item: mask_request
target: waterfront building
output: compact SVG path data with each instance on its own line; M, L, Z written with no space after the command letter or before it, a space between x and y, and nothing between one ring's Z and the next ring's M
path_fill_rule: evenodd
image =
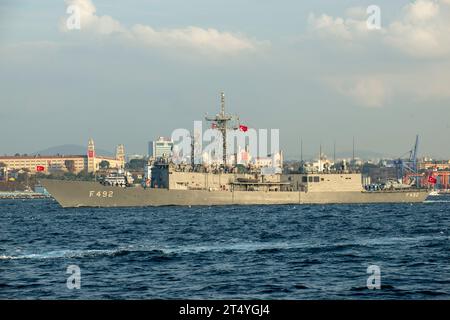
M419 171L424 170L440 170L438 171L445 170L450 170L450 160L443 160L439 161L428 159L424 159L418 163L418 169Z
M150 158L158 158L167 157L167 158L171 157L174 144L172 140L170 138L160 137L155 141L150 141L148 145L148 154Z
M88 143L87 154L85 155L24 155L12 156L0 156L0 163L4 163L7 170L18 170L25 169L32 174L39 172L45 173L66 172L72 172L77 174L83 171L91 173L98 171L100 168L100 163L106 160L109 164L109 168L124 168L125 162L125 156L123 144L118 147L116 157L108 157L96 155L94 142L91 138Z

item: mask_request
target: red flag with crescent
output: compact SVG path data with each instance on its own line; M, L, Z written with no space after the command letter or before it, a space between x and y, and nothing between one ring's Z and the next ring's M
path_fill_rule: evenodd
M243 132L244 132L248 131L248 127L244 125L239 125L239 130Z

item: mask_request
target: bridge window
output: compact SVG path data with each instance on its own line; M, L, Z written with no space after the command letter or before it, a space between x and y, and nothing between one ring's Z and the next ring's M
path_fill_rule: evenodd
M320 177L318 176L314 176L314 182L316 183L320 182Z

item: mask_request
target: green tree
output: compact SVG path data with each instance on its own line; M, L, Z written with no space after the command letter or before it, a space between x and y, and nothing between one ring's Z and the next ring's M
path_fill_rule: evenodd
M68 172L73 173L75 172L75 161L73 160L65 160L65 162L64 162L66 169L67 167Z
M102 160L99 165L100 168L103 169L108 169L110 167L110 163L108 161L104 160Z
M85 170L81 171L76 175L76 180L89 181L91 181L95 179L95 175L93 173L89 173Z
M7 167L5 163L1 162L0 163L0 181L6 180L7 178L6 167Z
M28 182L29 176L29 172L31 171L27 168L22 168L21 170L22 172L18 174L17 179L18 182Z
M137 171L143 171L147 162L147 160L143 159L133 159L125 165L126 169Z

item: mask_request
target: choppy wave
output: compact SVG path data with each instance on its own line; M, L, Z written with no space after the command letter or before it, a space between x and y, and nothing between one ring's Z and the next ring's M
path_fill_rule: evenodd
M0 255L0 260L6 260L15 259L15 257L11 256L4 255Z
M123 250L118 249L116 250L65 250L51 251L43 253L37 253L20 255L14 256L8 255L4 255L0 256L0 259L8 260L23 259L44 259L67 258L77 258L90 257L107 256L111 256L116 255Z
M278 251L302 249L312 249L331 250L340 248L355 247L366 247L390 245L401 243L415 243L440 240L445 241L449 240L448 236L441 235L437 236L399 237L378 238L362 240L351 242L329 243L314 243L300 242L296 243L286 242L253 242L226 244L224 243L212 245L197 245L175 246L171 247L167 246L148 245L148 244L119 247L115 249L63 250L59 250L40 253L35 253L20 255L0 255L0 260L33 259L83 258L122 256L131 253L154 254L170 255L177 254L193 254L213 252L222 252L231 251L271 253Z
M167 207L161 208L81 208L63 211L55 202L44 201L5 201L0 208L0 298L35 298L66 299L71 297L88 299L197 298L240 299L332 299L336 298L439 299L448 297L448 249L450 237L448 203L369 205L286 206L253 206L198 208ZM79 264L83 275L82 289L76 293L67 290L63 284L67 277L65 265ZM367 266L374 263L381 266L382 290L366 291ZM429 199L435 201L450 199Z

